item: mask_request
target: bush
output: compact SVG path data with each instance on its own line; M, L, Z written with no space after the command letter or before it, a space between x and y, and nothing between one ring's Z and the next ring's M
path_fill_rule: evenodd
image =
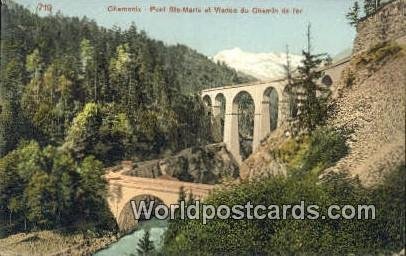
M342 131L338 131L331 128L319 128L310 134L297 138L293 138L288 140L277 149L275 150L278 158L284 162L285 162L289 170L289 174L301 178L306 174L311 173L316 176L323 170L331 166L348 153L348 147L346 144L346 132Z
M346 139L342 132L336 131L332 129L326 128L322 128L315 131L310 135L308 143L309 144L307 152L306 150L301 158L301 166L299 167L300 175L302 175L306 172L313 171L317 174L322 170L326 168L331 166L348 153L348 148L346 144Z
M337 219L297 220L288 214L287 220L270 219L266 218L262 220L252 219L232 220L213 219L204 226L200 220L177 220L176 225L170 225L167 234L173 239L166 239L163 251L164 255L210 255L229 254L256 255L317 254L326 255L386 253L400 250L404 245L405 189L405 169L404 165L393 171L383 183L374 189L363 188L357 179L353 179L342 173L328 175L321 183L314 174L320 170L332 165L348 152L344 135L330 129L320 129L312 134L295 141L289 141L279 149L279 154L294 154L289 163L292 168L291 175L286 177L278 176L270 177L260 181L246 182L227 190L217 191L204 202L216 206L224 204L229 206L236 205L244 205L249 201L254 205L277 205L281 208L282 204L299 204L303 200L306 205L313 204L320 206L320 214L327 216L327 207L333 204L342 205L349 204L354 206L375 204L376 208L376 219L356 220Z
M7 219L8 233L23 230L29 230L59 228L79 229L82 222L90 228L94 228L98 230L114 230L115 224L106 202L107 186L103 177L104 171L102 164L92 156L87 156L82 162L76 162L72 156L67 152L51 146L42 148L34 141L22 145L4 157L0 159L0 219Z
M377 44L369 49L368 51L357 58L355 63L358 68L361 67L376 64L380 64L384 61L393 56L395 56L400 53L401 53L402 49L401 45L400 47L396 42L382 42Z

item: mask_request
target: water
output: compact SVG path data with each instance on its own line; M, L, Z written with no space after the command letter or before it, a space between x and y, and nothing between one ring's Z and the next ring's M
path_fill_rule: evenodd
M141 239L146 231L149 230L150 234L150 238L154 243L155 249L160 249L163 244L163 235L167 228L168 222L165 220L151 219L153 220L145 221L140 223L137 230L130 234L122 237L116 242L112 244L107 248L100 251L92 256L121 256L138 255L137 250L139 240Z

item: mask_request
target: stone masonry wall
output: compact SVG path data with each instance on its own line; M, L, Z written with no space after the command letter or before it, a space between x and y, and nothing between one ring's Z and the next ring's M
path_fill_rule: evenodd
M355 39L353 53L357 53L366 50L379 43L396 39L406 35L406 0L395 0L383 6L373 15L364 18L360 20L357 26L357 35Z

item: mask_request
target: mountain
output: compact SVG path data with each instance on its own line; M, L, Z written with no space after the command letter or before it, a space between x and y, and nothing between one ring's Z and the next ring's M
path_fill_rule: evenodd
M231 67L223 64L224 63L214 63L211 59L195 50L183 45L166 46L163 50L168 56L175 56L171 58L176 60L176 64L171 67L176 75L180 89L184 93L194 93L209 88L218 87L231 84L236 84L248 82L256 80L256 79L243 73L237 71Z
M266 53L256 53L244 51L239 48L231 49L221 51L214 56L213 59L216 62L224 63L230 67L235 69L241 72L254 77L260 80L270 80L282 77L284 74L284 66L286 62L286 53L276 53L272 52ZM302 57L297 55L290 54L290 58L292 67L297 67L299 64Z
M168 45L163 42L150 38L145 31L139 30L134 23L126 30L116 27L110 29L99 26L96 22L85 17L67 17L59 13L42 17L11 1L1 6L0 101L0 157L16 148L20 140L37 140L43 144L65 145L65 136L68 132L74 119L84 111L104 115L96 117L107 120L107 115L123 116L130 124L127 135L138 142L131 143L132 157L147 148L147 153L141 155L149 157L154 156L151 150L159 154L172 147L171 151L176 151L197 143L197 136L193 132L200 130L206 133L209 129L201 128L203 119L195 116L202 116L204 110L194 94L203 89L251 81L252 79L221 63L215 63L208 57L184 45ZM116 153L91 153L103 161L118 152L117 160L121 158L124 151L113 148L112 144L118 142L110 138L105 141L103 152L110 150ZM97 134L91 141L99 141L98 150L103 143ZM133 149L139 145L143 145L141 151ZM171 122L180 128L167 126ZM105 113L99 109L106 109ZM185 133L180 135L181 129Z

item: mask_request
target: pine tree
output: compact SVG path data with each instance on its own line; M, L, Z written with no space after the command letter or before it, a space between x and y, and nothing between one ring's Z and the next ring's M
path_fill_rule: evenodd
M191 191L188 195L187 201L186 204L189 205L194 205L196 202L195 198L192 192Z
M285 91L287 97L287 101L285 102L284 106L286 106L285 113L289 116L287 117L292 118L296 117L297 111L297 104L295 96L294 98L293 87L293 72L291 64L289 49L289 45L286 45L286 62L283 66L285 74L285 78L287 81L287 85Z
M356 1L353 6L346 15L346 17L349 21L349 24L353 26L356 26L359 20L360 11L360 7L358 1Z
M381 3L380 4L380 0L364 0L364 9L365 13L367 16L372 14L376 12Z
M300 131L309 132L313 131L317 126L323 124L327 117L327 101L329 94L329 90L318 83L318 81L324 73L318 69L323 62L326 54L313 54L311 44L311 27L309 23L307 31L307 49L302 51L303 58L301 66L298 67L298 77L293 79L294 80L293 85L295 88L296 99L298 103L298 128Z
M138 242L138 246L137 250L138 254L143 255L151 255L154 249L155 248L152 240L150 240L150 235L149 231L146 231L144 234L143 238Z
M178 198L178 203L182 202L180 201L185 201L186 199L186 193L184 187L182 187L184 186L180 187Z
M24 198L25 183L23 179L18 175L16 175L17 164L19 160L19 156L15 152L11 152L4 157L0 159L0 214L2 210L7 215L8 223L11 227L14 221L14 217L23 216L26 218L25 215L27 213L26 204Z

